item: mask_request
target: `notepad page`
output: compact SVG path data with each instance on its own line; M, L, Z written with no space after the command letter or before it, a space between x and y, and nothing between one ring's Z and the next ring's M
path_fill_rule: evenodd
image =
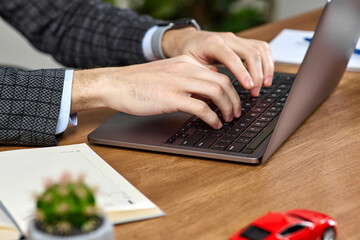
M7 215L6 210L2 205L1 201L0 203L0 239L3 240L18 240L20 237L20 232L17 228L15 224L11 219L11 217Z
M310 43L303 38L312 38L315 32L309 31L289 29L283 29L270 43L275 62L280 63L297 64L301 64L304 58ZM347 66L347 70L356 71L360 71L360 54L353 54L351 57ZM360 50L360 39L357 43L356 48Z
M81 173L86 173L85 182L91 186L99 188L99 192L97 195L97 204L107 211L112 211L142 209L158 208L153 203L142 194L117 172L85 144L64 146L10 151L0 153L0 198L6 208L10 213L23 231L27 230L27 224L32 218L35 205L35 194L44 191L44 181L48 178L58 180L64 171L68 171L72 173L76 176Z

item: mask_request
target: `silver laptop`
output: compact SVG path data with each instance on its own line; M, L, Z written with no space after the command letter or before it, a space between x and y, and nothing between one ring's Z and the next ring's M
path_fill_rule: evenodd
M219 71L229 76L241 98L243 111L242 116L230 123L225 123L222 129L218 130L212 129L195 116L182 112L145 117L134 116L119 112L87 136L90 143L185 155L211 159L257 164L264 163L312 112L325 100L338 84L342 77L360 34L360 0L333 0L327 2L306 55L296 75L281 73L275 73L273 86L269 88L263 88L258 98L251 97L248 92L240 86L232 74L226 68L219 68ZM210 106L215 112L219 112L215 105L209 102Z

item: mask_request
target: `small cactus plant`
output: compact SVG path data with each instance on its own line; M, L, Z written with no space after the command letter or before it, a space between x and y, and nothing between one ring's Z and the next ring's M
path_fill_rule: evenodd
M84 176L82 175L75 180L73 180L71 174L65 172L58 183L48 180L45 185L46 188L43 194L37 196L35 219L36 227L42 231L54 235L75 235L94 230L102 224L103 218L100 210L96 207L94 193L95 190L87 186L84 182Z

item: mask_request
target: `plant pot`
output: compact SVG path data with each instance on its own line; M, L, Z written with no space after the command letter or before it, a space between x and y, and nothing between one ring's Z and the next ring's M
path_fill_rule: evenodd
M28 238L26 239L33 240L114 240L114 236L113 227L112 225L106 217L104 217L104 220L101 226L96 229L92 231L77 235L62 236L54 235L49 234L42 231L37 228L34 221L31 222L29 227Z

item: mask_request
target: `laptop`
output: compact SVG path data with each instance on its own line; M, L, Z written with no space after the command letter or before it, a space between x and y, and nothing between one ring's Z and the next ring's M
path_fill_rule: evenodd
M247 90L243 89L230 72L225 68L219 68L219 72L223 73L229 76L240 96L242 104L242 116L229 123L224 122L224 126L219 130L212 129L196 116L181 112L151 116L134 116L119 112L88 135L88 139L90 143L184 155L203 158L254 164L265 163L280 146L299 126L329 95L336 87L341 79L360 35L360 0L331 0L327 2L306 55L296 75L284 73L275 73L272 87L262 89L259 97L255 98L250 96ZM221 116L214 104L210 102L210 107Z

